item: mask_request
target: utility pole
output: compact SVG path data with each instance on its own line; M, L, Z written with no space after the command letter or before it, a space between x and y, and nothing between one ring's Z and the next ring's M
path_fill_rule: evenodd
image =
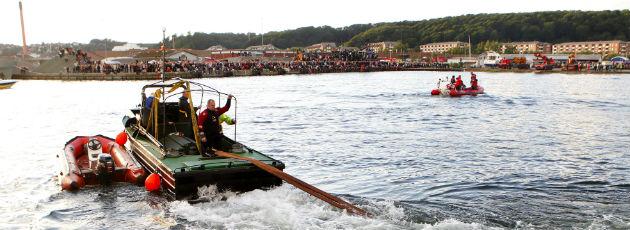
M21 22L21 27L23 44L22 51L22 60L24 60L27 53L26 37L25 32L24 21L23 16L23 12L22 1L19 1L20 18Z
M175 38L176 38L175 34L173 35L172 36L172 48L175 49Z
M162 61L161 76L162 82L166 81L165 80L165 49L166 51L165 42L165 33L166 29L164 26L162 29L163 33L163 37L161 49L162 57L161 63Z
M469 60L471 57L471 38L469 33L468 37L469 39L468 38L469 42L468 40L469 46Z
M263 18L261 18L261 46L265 45L264 44L264 37L263 22Z

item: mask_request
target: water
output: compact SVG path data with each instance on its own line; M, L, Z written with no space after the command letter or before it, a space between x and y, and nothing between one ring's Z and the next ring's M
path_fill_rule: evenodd
M91 188L76 193L60 192L54 176L59 165L55 157L68 139L78 135L104 134L112 137L122 130L121 117L139 102L139 89L147 82L89 82L21 81L12 89L0 91L1 116L0 151L0 228L89 228L260 229L325 229L338 228L361 229L489 229L493 228L542 229L555 228L630 229L630 89L630 77L623 75L550 75L495 73L479 73L480 82L488 94L475 97L450 98L428 96L437 78L451 73L423 72L382 72L378 73L210 79L202 81L238 97L238 141L285 162L289 173L324 190L340 196L376 214L373 220L347 215L287 184L267 191L255 191L243 194L218 193L212 188L203 189L213 202L193 205L146 193L142 187L121 184L110 188ZM233 127L226 127L226 133L232 133Z

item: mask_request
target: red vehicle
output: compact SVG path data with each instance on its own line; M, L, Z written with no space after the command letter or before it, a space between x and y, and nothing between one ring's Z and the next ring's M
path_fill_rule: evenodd
M439 57L434 57L432 58L432 62L437 63L435 62L440 63L444 63L448 61L448 58L447 58L443 56L437 56Z
M534 66L536 70L553 70L553 65L554 67L555 61L552 59L554 58L549 58L546 56L536 52L535 57L538 58L534 60Z
M502 59L501 60L498 65L499 68L504 69L511 69L512 67L512 60L508 59L504 59L506 58Z
M577 54L573 53L568 56L568 60L566 64L563 68L564 71L579 71L578 65L576 62L576 55Z

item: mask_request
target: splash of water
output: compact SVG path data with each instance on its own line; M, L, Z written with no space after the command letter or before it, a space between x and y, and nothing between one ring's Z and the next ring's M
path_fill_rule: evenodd
M352 215L337 209L287 184L266 191L258 190L240 194L232 192L219 192L215 186L202 187L198 190L200 196L206 198L209 202L201 203L192 205L184 201L175 201L170 204L169 212L179 220L192 223L200 228L249 229L488 229L480 224L469 224L460 222L456 220L447 220L434 224L419 224L405 220L405 212L403 208L395 205L393 201L380 200L363 202L361 208L375 211L373 218L369 218Z

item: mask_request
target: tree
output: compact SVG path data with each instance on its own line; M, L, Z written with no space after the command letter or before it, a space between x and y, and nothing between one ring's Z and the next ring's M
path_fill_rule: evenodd
M269 32L264 34L265 43L270 43L280 48L303 47L322 42L333 42L349 46L363 47L368 43L386 41L402 41L401 47L417 47L422 44L434 42L455 41L467 41L470 34L473 44L474 52L478 53L489 50L498 51L498 47L490 47L486 41L528 41L535 40L553 43L573 41L602 40L626 40L630 38L630 10L616 10L614 11L558 11L523 13L486 14L466 15L425 20L370 24L358 24L336 28L328 26L314 27L304 27L291 30ZM178 37L176 43L178 47L187 48L204 49L210 46L219 44L229 48L244 48L248 46L260 44L261 34L215 33L190 33Z
M505 54L514 54L518 53L518 52L515 47L516 46L510 45L506 45L505 50L502 52Z

